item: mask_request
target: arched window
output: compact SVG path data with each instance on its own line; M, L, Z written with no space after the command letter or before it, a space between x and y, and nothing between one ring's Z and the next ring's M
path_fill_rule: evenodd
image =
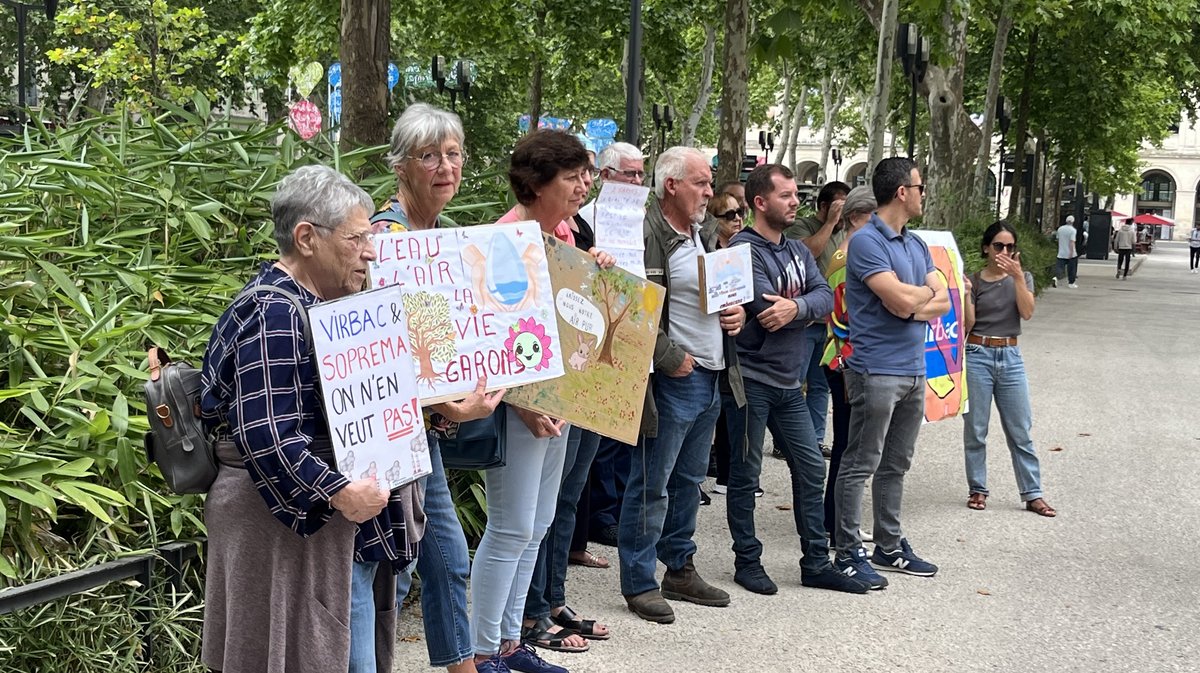
M864 162L860 162L849 167L846 172L844 181L852 187L854 187L866 185L867 180L866 175L867 164Z
M1144 174L1140 191L1137 195L1136 202L1136 214L1149 213L1157 214L1167 218L1173 218L1174 201L1176 188L1174 180L1167 174L1161 171L1149 171Z
M807 161L798 164L796 168L796 179L799 184L817 184L819 169L817 162Z

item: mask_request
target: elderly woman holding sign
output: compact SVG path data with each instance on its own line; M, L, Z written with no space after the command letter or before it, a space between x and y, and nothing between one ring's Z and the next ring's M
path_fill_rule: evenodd
M539 413L509 406L502 413L507 413L507 465L484 471L487 493L488 521L472 567L472 627L476 669L488 673L506 670L566 673L564 669L543 662L529 645L522 643L522 614L541 542L554 518L564 465L569 428L566 423ZM567 220L577 213L591 185L590 161L584 146L568 132L539 130L523 137L514 148L509 172L510 184L519 203L497 222L537 221L543 233L574 245L574 236ZM573 632L547 621L535 624L523 635L536 644L577 651L586 650L586 642ZM591 252L601 266L611 267L616 259L592 248Z
M422 579L422 615L430 664L457 673L475 671L467 605L467 581L470 564L466 539L455 511L435 430L456 423L486 417L495 411L505 391L486 393L486 378L479 379L475 392L462 401L434 405L426 410L433 412L429 444L432 472L424 481L424 506L426 526L415 566ZM394 125L388 160L397 178L397 193L370 219L375 233L414 231L455 225L441 214L462 183L462 167L466 159L463 127L458 115L420 102L408 107ZM373 597L372 586L377 566L356 562L354 569L354 607L350 623L354 647L350 673L374 673L375 613L392 611L407 596L411 583L411 567L397 577L396 601Z
M375 253L370 243L370 197L341 174L322 166L307 166L283 179L270 205L280 260L265 263L247 287L270 286L270 291L241 292L214 326L203 368L201 405L205 427L217 437L218 474L205 503L205 521L209 533L202 654L204 666L227 673L322 673L346 670L350 652L351 569L354 558L398 568L410 564L419 534L405 527L401 488L387 496L373 478L351 481L336 470L329 427L318 396L318 375L304 307L361 291Z

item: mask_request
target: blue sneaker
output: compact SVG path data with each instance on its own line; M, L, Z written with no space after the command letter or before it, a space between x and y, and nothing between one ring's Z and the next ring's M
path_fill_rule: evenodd
M523 673L569 673L568 669L547 662L540 657L533 648L528 645L522 644L509 654L500 658L501 665L507 666L505 670L517 671Z
M496 655L482 662L476 662L475 666L477 673L510 673L510 668L505 664L505 659Z
M860 546L848 552L840 550L836 557L835 567L841 572L849 577L869 584L872 590L880 590L888 587L888 580L876 572L868 561L865 549Z
M906 573L917 576L928 577L934 576L938 570L937 566L918 557L913 551L907 540L902 538L900 542L901 549L890 552L886 552L877 544L870 560L871 564L880 570Z

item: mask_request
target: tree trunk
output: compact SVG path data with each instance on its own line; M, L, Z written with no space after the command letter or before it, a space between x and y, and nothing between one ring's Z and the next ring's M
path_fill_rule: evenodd
M744 147L748 116L748 89L749 73L747 48L749 21L749 0L727 0L724 20L725 36L723 67L723 88L719 134L717 184L739 180Z
M997 114L997 103L1001 81L1002 70L1009 33L1013 25L1013 19L1011 15L1011 0L1005 0L1000 8L996 26L996 35L991 60L984 109L984 116L981 130L982 136L977 157L973 182L976 202L983 204L989 203L987 177L990 166L992 137Z
M682 130L681 146L690 147L695 144L695 133L706 109L712 92L712 81L715 59L716 30L714 26L705 26L706 37L702 52L702 72L696 100Z
M386 143L389 137L387 72L390 40L390 0L341 0L340 56L343 75L343 108L340 141L340 146L344 152L359 147Z
M1038 32L1034 29L1030 35L1016 120L1016 133L1013 141L1014 153L1014 168L1008 213L1008 219L1014 222L1023 211L1021 196L1025 157L1025 139L1028 134L1031 90L1033 84L1036 59Z
M883 158L884 148L884 136L887 126L887 118L891 87L892 67L895 51L895 41L898 19L898 0L883 0L882 12L879 24L879 34L874 88L872 94L873 105L870 117L866 176L869 182L873 167Z
M828 181L826 168L832 148L833 135L836 129L836 118L845 102L845 84L837 85L833 73L822 77L821 85L822 89L823 129L821 155L818 171L818 183L823 184Z
M790 133L786 141L788 152L787 164L793 172L796 170L796 148L803 115L809 93L808 87L802 86L800 90L797 103L792 113L791 122Z
M791 129L791 116L790 111L793 80L793 69L784 62L784 87L781 105L782 115L782 127L779 134L779 148L774 163L782 165L787 154L787 142Z
M930 63L923 85L928 88L927 95L930 118L929 129L928 160L924 180L928 187L923 225L935 229L952 229L967 219L970 214L972 170L979 142L979 129L971 120L964 106L963 87L966 67L968 22L965 11L957 12L948 6L942 18L943 32L948 54L947 68Z

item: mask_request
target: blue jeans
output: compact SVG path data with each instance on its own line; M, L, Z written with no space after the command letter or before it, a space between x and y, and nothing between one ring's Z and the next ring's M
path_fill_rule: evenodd
M438 443L431 436L429 444L432 473L424 478L426 526L416 563L397 575L396 605L401 605L411 586L413 569L420 573L422 581L422 599L421 604L425 639L431 667L445 667L470 659L473 655L467 606L467 582L470 566L467 543L452 500ZM353 599L351 621L352 662L355 661L356 643L362 643L359 658L374 650L366 648L366 630L371 628L370 613L359 608L364 603ZM354 592L360 591L358 572L366 574L367 570L356 565ZM367 580L364 589L369 592L371 585ZM351 673L359 673L352 664ZM374 666L363 671L373 672Z
M810 415L817 443L825 444L827 418L830 399L830 389L820 364L824 353L827 334L827 325L823 322L817 322L805 328L804 335L804 354L802 360L808 362L805 378L806 385L805 402Z
M801 388L781 389L745 378L746 405L739 409L732 395L723 395L723 404L730 440L730 471L727 498L727 518L735 555L735 569L759 567L763 546L755 531L754 511L762 464L763 442L769 417L782 441L780 448L786 458L791 476L793 511L797 532L801 538L802 570L818 572L829 567L829 549L824 523L823 492L825 464L815 437Z
M627 485L631 456L635 447L613 439L602 436L592 470L589 495L591 506L589 530L596 532L618 523L624 492Z
M660 588L656 579L656 557L671 570L680 570L696 552L693 540L699 504L699 484L705 479L715 426L720 407L717 372L696 367L688 376L677 378L659 374L654 377L654 395L659 416L656 438L643 437L634 453L619 522L618 541L622 595L631 596Z
M1016 346L993 348L970 344L966 348L967 389L970 393L970 411L964 415L964 428L963 437L967 479L970 493L988 494L986 483L986 442L993 398L1000 417L1001 424L1009 450L1021 499L1026 502L1043 497L1039 463L1031 437L1032 416L1027 380L1020 350Z
M550 616L552 609L566 605L565 594L565 584L571 544L575 529L577 507L599 444L600 436L590 431L572 426L568 438L562 479L554 519L541 544L524 609L526 618L537 619Z

